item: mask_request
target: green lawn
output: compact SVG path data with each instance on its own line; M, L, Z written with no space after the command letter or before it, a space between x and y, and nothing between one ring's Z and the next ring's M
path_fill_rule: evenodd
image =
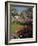
M24 26L19 23L14 22L13 24L13 21L10 25L10 29L11 33L17 32L16 31L16 27L22 26Z

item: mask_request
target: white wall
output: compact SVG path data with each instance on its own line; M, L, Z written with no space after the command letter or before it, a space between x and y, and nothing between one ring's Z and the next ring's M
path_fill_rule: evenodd
M4 41L5 41L5 2L6 0L0 0L0 46L6 46L4 45ZM22 1L22 2L35 2L38 3L38 0L12 0L12 1ZM20 44L20 46L38 46L38 43L31 43L31 44ZM16 45L16 46L19 46L19 45ZM38 10L38 9L37 9ZM37 13L38 14L38 13ZM37 17L38 17L38 16ZM37 20L38 21L38 20ZM37 25L38 25L38 24ZM38 26L37 26L38 27Z

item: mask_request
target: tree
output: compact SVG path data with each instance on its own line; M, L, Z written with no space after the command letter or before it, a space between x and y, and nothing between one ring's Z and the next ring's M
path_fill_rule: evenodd
M11 16L13 16L14 17L16 13L16 11L15 7L11 7L10 12Z

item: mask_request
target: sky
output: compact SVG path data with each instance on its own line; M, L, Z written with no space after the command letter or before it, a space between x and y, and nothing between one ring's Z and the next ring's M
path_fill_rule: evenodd
M16 7L16 11L18 12L22 12L23 10L27 10L29 8L25 7Z
M31 7L25 7L21 6L23 7L19 6L12 6L11 4L11 8L15 7L17 13L21 13L22 11L26 11Z

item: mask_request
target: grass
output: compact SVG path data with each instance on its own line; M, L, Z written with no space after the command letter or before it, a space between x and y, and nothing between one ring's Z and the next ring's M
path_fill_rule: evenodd
M10 26L10 29L11 33L12 33L16 32L16 28L19 27L24 26L19 23L13 22L15 23L11 22Z
M15 22L11 22L10 27L10 31L11 33L15 33L16 31L17 26L18 27L21 27L28 24L26 23L21 23L17 22L19 23Z

